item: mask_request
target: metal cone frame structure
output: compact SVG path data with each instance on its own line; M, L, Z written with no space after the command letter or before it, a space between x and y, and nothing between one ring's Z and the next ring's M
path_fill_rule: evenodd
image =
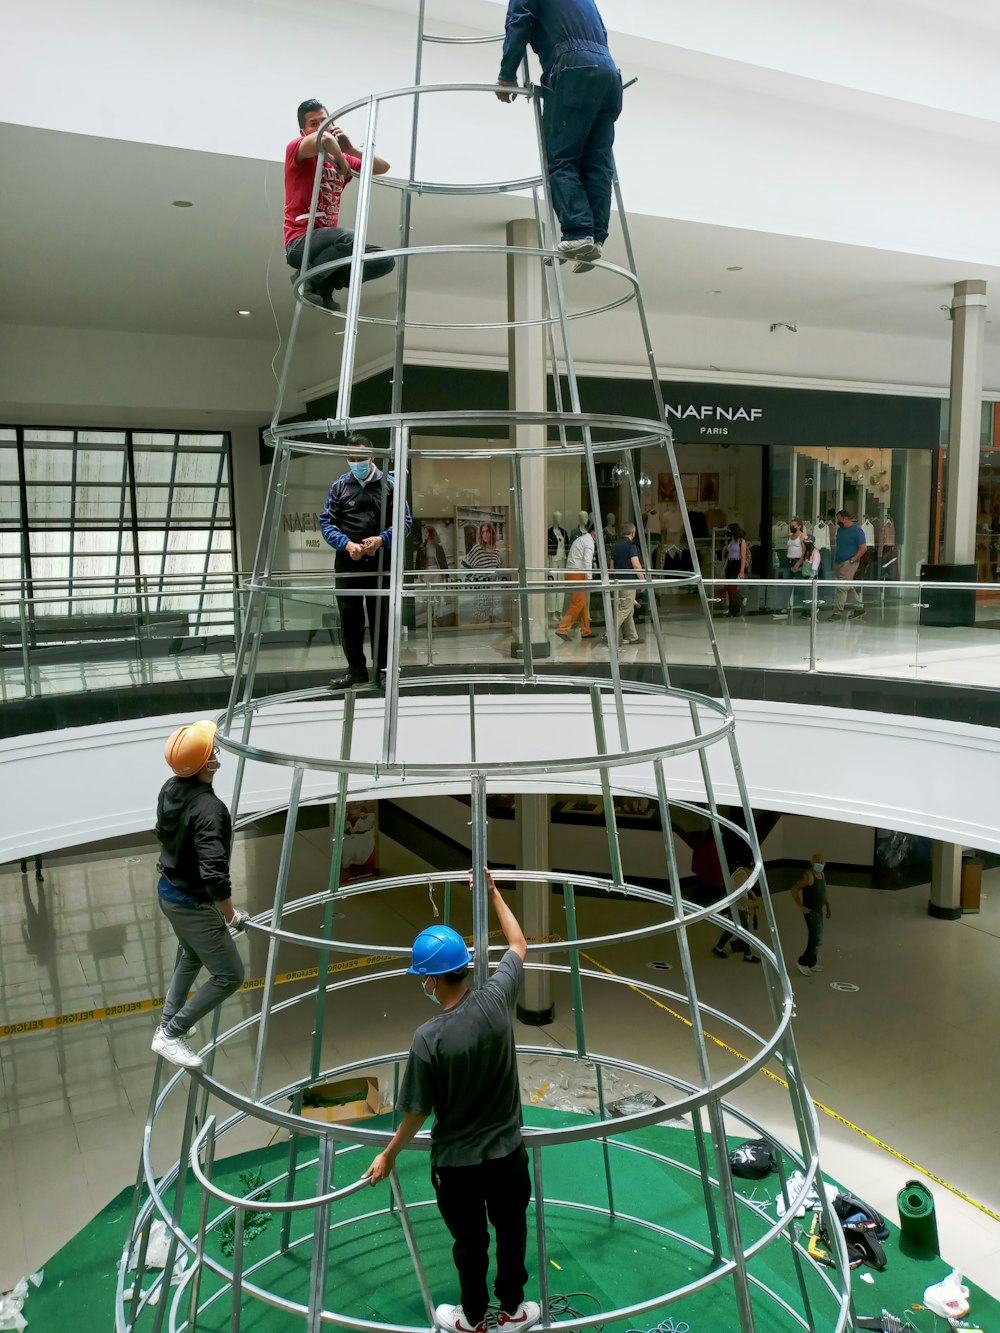
M398 1159L388 1190L370 1191L361 1174L393 1129L379 1121L322 1121L302 1115L305 1088L373 1070L397 1088L407 1044L343 1057L342 1037L404 996L407 1027L415 1026L408 935L387 944L338 937L336 926L359 904L419 890L443 895L444 918L471 936L477 987L503 951L489 936L487 802L513 793L526 803L565 793L602 797L606 839L592 873L569 875L539 864L496 875L501 888L519 886L530 935L525 982L556 1005L575 1041L518 1046L524 1100L527 1063L592 1075L596 1094L590 1111L525 1124L535 1192L529 1211L529 1261L545 1328L627 1327L685 1315L689 1302L713 1290L716 1328L841 1330L853 1327L846 1254L819 1177L816 1115L801 1080L791 1028L794 996L784 967L701 572L655 576L649 599L651 658L642 672L626 669L614 632L602 650L554 658L548 631L554 590L545 556L545 467L577 467L587 510L598 513L598 469L612 467L630 513L642 514L642 448L667 451L689 549L696 550L663 406L621 190L614 188L627 266L598 261L595 271L619 293L574 310L560 264L544 264L558 238L543 163L540 89L522 78L535 134L523 145L533 176L474 187L418 179L419 103L428 96L494 96L493 82L432 85L421 81L425 47L459 40L428 34L421 2L415 85L336 110L328 126L359 110L367 117L353 257L311 268L317 185L270 439L276 451L230 701L219 722L218 745L236 759L235 825L244 791L286 819L272 907L250 922L251 944L267 953L259 1012L229 1027L216 1009L203 1069L190 1075L158 1063L118 1287L116 1329L345 1328L396 1333L431 1327L435 1306L458 1293L428 1181L426 1132ZM404 529L404 499L418 469L489 469L491 492L473 495L455 520L494 526L494 554L460 579L407 569L403 540L382 551L381 586L353 592L341 577L336 596L377 599L387 643L386 687L261 696L256 688L260 641L279 605L334 606L333 571L306 575L278 569L275 554L291 474L303 459L325 458L330 480L344 471L349 432L372 436L376 465L396 478L381 528ZM465 327L512 330L512 356L534 356L553 401L508 410L407 412L403 394L410 266L475 258L505 266L528 295L508 316ZM340 885L348 801L428 795L461 797L471 810L472 894L455 873L425 872ZM352 409L358 330L374 318L361 314L361 270L375 187L400 193L394 368L390 411L362 417ZM572 322L632 306L649 362L651 418L634 419L584 412L573 357ZM534 244L410 245L413 203L423 195L530 192ZM335 417L282 424L283 400L302 319L336 320L344 331ZM789 1129L770 1190L800 1171L788 1212L775 1214L735 1185L727 1161L733 1138L764 1136L765 1127L739 1108L742 1087L755 1078L779 1099L767 1122ZM552 1227L569 1215L628 1278L628 1297L609 1308L566 1313L550 1251ZM736 1017L711 1003L706 924L730 928L762 961L743 978L755 995ZM710 695L679 687L662 593L687 595L716 682ZM699 815L722 864L724 887L712 903L685 897L672 826ZM333 825L328 885L303 894L291 870L296 823L303 805L330 805ZM371 1231L370 1285L395 1262L410 1272L410 1318L377 1320L358 1288L347 1238ZM657 889L631 880L618 811L639 799L662 831ZM413 113L409 175L375 182L371 164L384 109L408 98ZM220 1184L220 1169L253 1127L257 1145L281 1134L280 1161L251 1192ZM283 1024L293 1020L312 1032L311 1060L292 1081L273 1074ZM327 313L304 300L305 282L350 263L347 311ZM814 1263L797 1210L816 1184L832 1249L827 1267ZM431 633L444 598L462 624L504 639L488 666L460 634ZM615 626L617 593L600 540L589 602ZM226 1043L252 1043L257 1055L249 1090L226 1085ZM605 1092L618 1080L656 1095L613 1116ZM278 989L283 949L312 957L287 999ZM600 1017L612 987L635 1005L634 1018L610 1029ZM638 1161L667 1210L657 1214L622 1176ZM741 924L736 907L750 885L762 894L760 933ZM687 1160L649 1133L668 1124L691 1145ZM645 970L649 944L674 957L670 976ZM585 1152L598 1154L567 1176L553 1169ZM668 1202L680 1190L689 1200L682 1228ZM497 543L497 496L506 497L504 543ZM635 1259L637 1235L658 1255L649 1265ZM639 529L643 567L652 569L646 535ZM737 866L750 870L746 885L733 886ZM628 898L628 911L600 912ZM643 1059L631 1046L641 1030Z

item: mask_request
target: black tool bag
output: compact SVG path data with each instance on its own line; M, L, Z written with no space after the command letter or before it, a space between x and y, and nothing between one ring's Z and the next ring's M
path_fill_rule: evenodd
M848 1191L843 1191L834 1196L833 1207L842 1227L849 1256L853 1264L856 1259L880 1271L886 1269L887 1261L882 1242L889 1237L889 1227L884 1217L876 1210Z

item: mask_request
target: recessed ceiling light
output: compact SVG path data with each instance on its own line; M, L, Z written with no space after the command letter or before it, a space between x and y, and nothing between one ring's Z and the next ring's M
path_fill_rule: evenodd
M706 294L716 295L721 293L720 289L707 290Z
M250 317L252 313L249 309L238 309L236 312L238 316L243 317Z
M193 206L192 201L180 199L172 201L172 206L179 208L189 208Z
M743 266L739 265L735 265L731 266L727 266L726 271L731 272L735 272L742 271Z

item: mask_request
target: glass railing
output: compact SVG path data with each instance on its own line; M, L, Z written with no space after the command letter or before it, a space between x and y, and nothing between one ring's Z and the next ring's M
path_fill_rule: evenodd
M616 652L622 665L714 666L716 648L724 667L933 681L958 686L1000 688L1000 585L917 582L767 580L705 581L713 632L706 626L698 586L664 572L637 586L639 603ZM248 600L240 575L143 579L139 584L94 580L52 587L0 585L0 700L12 701L174 681L231 677ZM598 577L584 585L538 570L519 586L516 569L405 572L401 614L400 667L521 675L527 639L533 668L611 664L605 615L618 619L622 585L613 579L605 590ZM341 673L345 665L338 598L327 575L282 574L255 605L259 673ZM365 588L345 594L385 604L388 618L388 591ZM658 632L650 613L654 599Z

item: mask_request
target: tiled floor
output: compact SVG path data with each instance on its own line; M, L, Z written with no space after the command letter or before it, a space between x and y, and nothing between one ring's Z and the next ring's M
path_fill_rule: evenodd
M811 648L811 623L796 617L754 615L731 619L722 614L714 621L720 652L725 667L768 667L807 672L813 659L817 670L994 687L1000 682L1000 635L993 605L980 606L977 626L950 628L920 624L916 593L871 594L864 618L832 623L826 619L830 607L824 604ZM112 687L231 676L234 654L211 652L178 656L40 665L31 669L34 695L57 695ZM406 632L402 646L402 666L493 662L511 668L511 630L485 627L478 629L436 629L429 638L424 628ZM712 664L709 640L694 598L667 592L659 597L668 665ZM332 649L325 634L317 634L312 646L263 647L259 657L259 670L324 670L342 667L339 651ZM599 638L563 642L550 633L553 662L608 661L608 646ZM23 698L26 689L20 655L11 651L0 664L0 701ZM655 643L647 621L643 644L621 648L622 662L656 661Z
M1000 934L1000 870L986 875L983 911L954 924L934 921L926 914L926 887L892 893L831 886L832 917L823 951L825 972L806 979L794 973L798 1051L813 1098L995 1213L1000 1213L996 1092L1000 1067L1000 1022L995 993L995 960ZM134 1176L154 1065L148 1046L154 1017L142 1014L1 1040L3 1095L0 1132L0 1290L37 1267ZM137 854L52 863L42 884L8 866L0 874L0 1023L162 994L173 956L173 940L153 901L153 849ZM684 1025L624 986L586 984L589 1046L683 1073L690 1067L690 1044ZM419 1004L407 979L365 994L355 988L329 1009L323 1064L405 1049ZM820 1114L824 1166L894 1218L896 1192L916 1170L827 1114ZM1000 1222L932 1180L945 1256L994 1294L1000 1294ZM712 929L695 931L700 997L761 1031L769 1026L761 970L711 956ZM424 891L349 899L342 925L344 939L406 943L430 915ZM310 1008L304 1004L276 1017L264 1076L268 1086L282 1086L308 1070ZM252 910L261 911L269 901L279 849L275 837L249 835L238 842L234 877ZM733 1100L780 1136L793 1137L788 1103L774 1081L758 1074ZM327 834L319 828L296 838L291 881L297 896L325 885ZM676 945L655 939L600 952L605 966L662 981L667 974L644 971L649 960L676 961ZM649 906L584 900L580 904L581 928L600 931L621 924L623 911L639 926ZM549 1029L521 1029L526 1043L575 1046L571 1015L561 981L555 985L556 1020ZM232 1085L246 1089L252 1068L252 1037L246 1033L222 1048L218 1072ZM172 1098L152 1147L158 1170L176 1154L180 1099ZM774 904L787 955L793 959L801 945L802 923L786 893ZM241 944L250 977L264 974L264 945L258 936ZM264 1142L262 1129L246 1124L233 1137L227 1151ZM747 1039L718 1019L705 1028L737 1050ZM406 854L383 839L385 870L409 870ZM314 962L302 949L288 949L278 960L282 970ZM229 1003L227 1025L257 1005L252 993ZM527 1097L537 1081L537 1061L521 1071ZM733 1058L713 1044L712 1067L734 1067Z

